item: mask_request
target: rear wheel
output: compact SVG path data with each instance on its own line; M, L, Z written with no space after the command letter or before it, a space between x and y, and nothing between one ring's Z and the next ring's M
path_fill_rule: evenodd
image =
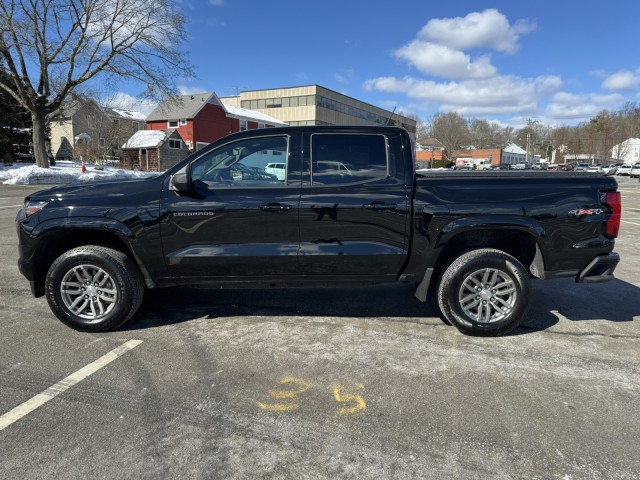
M120 326L133 316L139 307L144 293L144 288L142 274L133 260L121 252L105 247L90 245L76 248L66 252L56 259L50 268L45 281L45 290L48 302L53 312L62 322L76 329L88 331L104 331L114 329Z
M531 281L527 271L518 260L502 251L493 249L479 249L462 254L447 266L440 280L437 291L438 304L445 318L463 333L471 335L494 336L505 334L518 326L529 309L532 295Z

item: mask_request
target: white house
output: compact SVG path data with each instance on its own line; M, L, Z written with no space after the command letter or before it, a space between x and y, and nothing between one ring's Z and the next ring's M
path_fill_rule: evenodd
M640 162L640 138L630 138L611 148L611 157L618 162L629 164Z
M526 150L513 143L509 143L502 151L502 156L501 163L506 164L513 165L525 163L527 160Z

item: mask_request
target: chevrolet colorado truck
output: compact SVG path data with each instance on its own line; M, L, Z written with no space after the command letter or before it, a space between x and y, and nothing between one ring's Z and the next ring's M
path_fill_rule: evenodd
M238 287L370 285L385 282L409 282L416 285L416 296L423 302L431 285L444 319L467 335L501 335L515 328L525 316L532 300L532 279L574 278L578 282L603 282L612 279L619 257L613 250L620 223L621 199L614 178L593 174L515 171L439 172L415 174L413 145L407 131L396 127L313 126L258 129L233 134L208 145L160 175L142 180L62 186L28 195L16 219L19 242L19 267L36 297L45 295L54 314L63 322L76 329L98 332L116 328L135 315L146 289L175 286ZM272 164L284 164L282 175L270 173Z

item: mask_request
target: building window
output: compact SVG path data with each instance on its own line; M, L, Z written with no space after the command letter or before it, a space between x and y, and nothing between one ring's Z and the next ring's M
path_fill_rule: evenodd
M187 125L187 120L185 119L180 119L180 125L183 126Z
M247 120L240 120L240 131L246 131L248 129Z
M169 148L172 149L178 149L182 148L182 144L181 140L175 139L169 139Z
M168 123L168 128L178 128L179 126L179 121L177 120L169 120Z
M265 128L265 124L263 123L258 123L258 128Z

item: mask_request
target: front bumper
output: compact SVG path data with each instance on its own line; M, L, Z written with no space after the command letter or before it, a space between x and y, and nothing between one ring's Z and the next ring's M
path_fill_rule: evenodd
M35 297L40 297L44 295L44 286L41 282L35 283L35 272L34 257L36 250L36 240L28 234L22 222L18 222L17 224L18 244L18 259L17 264L20 272L29 282L32 293Z
M596 256L593 260L576 275L576 282L581 283L600 283L607 282L615 278L613 273L620 260L619 254L612 252L608 254Z

